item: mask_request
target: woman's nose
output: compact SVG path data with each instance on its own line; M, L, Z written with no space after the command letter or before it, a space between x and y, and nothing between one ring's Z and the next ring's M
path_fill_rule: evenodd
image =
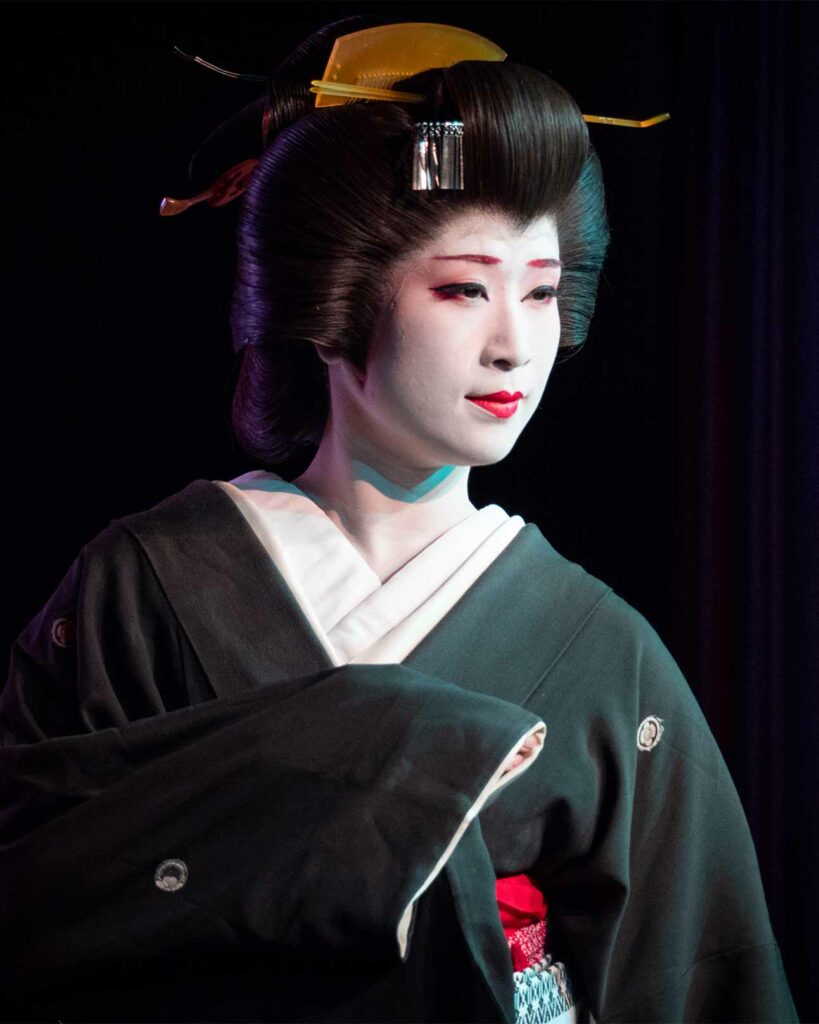
M493 326L484 350L484 360L487 365L492 365L502 369L511 369L528 363L531 358L531 345L524 326L512 313L499 319Z

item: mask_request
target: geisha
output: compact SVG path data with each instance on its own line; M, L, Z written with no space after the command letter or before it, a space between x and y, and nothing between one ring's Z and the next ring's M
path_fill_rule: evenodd
M121 1021L791 1021L797 1018L768 916L751 836L733 782L690 688L652 626L605 584L559 554L536 526L494 504L476 509L468 494L470 469L504 459L542 401L554 365L584 345L608 238L601 173L583 115L566 91L542 72L508 62L496 44L459 28L412 23L358 28L366 19L348 19L313 34L271 75L266 96L240 116L259 119L262 155L233 165L195 200L166 200L164 213L176 213L205 197L215 206L241 195L232 330L241 361L232 422L244 450L263 466L229 481L199 480L147 511L118 519L84 547L60 586L15 643L2 703L3 825L0 867L6 944L0 991L13 1019ZM306 444L316 451L302 475L287 481L274 467Z

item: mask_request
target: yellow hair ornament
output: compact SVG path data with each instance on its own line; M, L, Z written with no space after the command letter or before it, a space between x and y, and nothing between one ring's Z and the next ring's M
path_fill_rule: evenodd
M402 23L375 27L340 36L335 42L322 78L311 82L311 91L317 94L316 107L339 105L350 99L364 98L420 102L426 98L422 95L392 91L389 87L396 81L432 68L448 67L462 60L501 61L507 57L506 52L490 40L473 32L453 26L430 23Z
M583 115L584 120L591 123L608 124L627 127L644 128L650 127L663 121L670 119L670 113L662 113L647 119L641 120L635 120L603 116L587 115Z

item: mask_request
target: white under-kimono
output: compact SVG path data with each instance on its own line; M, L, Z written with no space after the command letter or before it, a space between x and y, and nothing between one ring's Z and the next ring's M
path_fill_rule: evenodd
M304 491L271 472L251 471L229 481L214 481L232 498L276 566L332 664L399 664L437 624L526 525L520 516L510 516L497 504L486 505L448 529L383 582L321 507ZM541 949L536 963L514 972L516 1024L577 1024L576 1006L565 964L555 961ZM542 747L546 729L531 732L536 743L519 766L495 779L479 802L481 806L491 793L527 769ZM442 867L473 815L469 814L420 892L424 891ZM399 927L399 944L406 943L407 916Z

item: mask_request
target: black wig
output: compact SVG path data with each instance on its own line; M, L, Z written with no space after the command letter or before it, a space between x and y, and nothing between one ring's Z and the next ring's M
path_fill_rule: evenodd
M245 451L266 465L283 461L304 445L318 444L327 416L329 398L325 367L313 345L335 349L361 369L378 313L387 299L391 269L414 249L426 244L450 216L473 209L506 215L519 231L544 214L555 218L563 266L559 304L561 335L558 363L579 350L587 335L608 238L602 175L581 112L569 94L545 73L509 62L463 61L450 67L427 70L392 86L426 96L424 103L359 100L317 109L308 82L322 76L335 37L384 19L348 19L328 25L305 40L278 69L271 82L272 119L266 146L243 197L237 233L238 259L231 315L234 348L242 354L232 406L233 430ZM413 191L410 185L414 121L449 118L464 121L464 190Z

